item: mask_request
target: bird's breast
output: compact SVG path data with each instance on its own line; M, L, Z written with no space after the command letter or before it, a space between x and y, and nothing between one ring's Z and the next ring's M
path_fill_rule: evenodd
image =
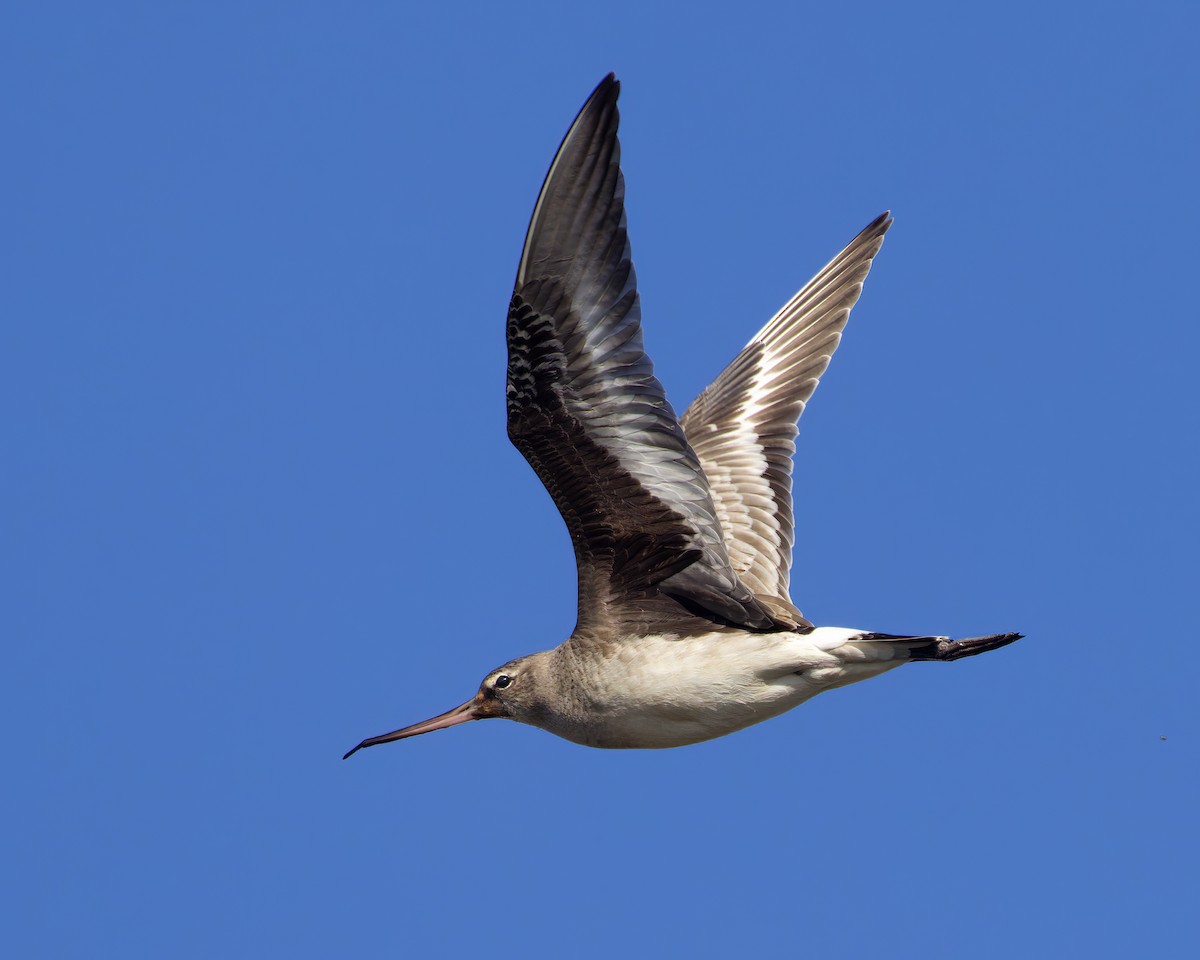
M805 657L801 635L722 632L707 636L676 637L668 635L632 638L613 645L603 655L595 648L564 652L572 660L570 673L579 681L563 700L563 708L539 724L562 737L587 745L608 748L663 748L685 745L718 737L780 714L811 697L817 690L793 669Z

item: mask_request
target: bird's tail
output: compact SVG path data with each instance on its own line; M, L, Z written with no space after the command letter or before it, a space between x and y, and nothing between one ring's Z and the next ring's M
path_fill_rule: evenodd
M955 640L945 637L911 638L908 642L912 644L908 649L909 659L913 661L952 661L997 649L1021 639L1024 635L1017 633L1005 633Z

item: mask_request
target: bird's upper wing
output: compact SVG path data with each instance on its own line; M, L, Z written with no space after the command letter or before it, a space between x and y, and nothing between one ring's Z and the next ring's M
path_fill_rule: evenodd
M655 600L667 595L694 611L746 627L772 627L773 617L734 573L706 479L643 348L638 295L626 228L623 178L619 164L617 82L611 74L595 90L571 126L551 166L535 206L519 266L507 322L508 364L507 399L509 436L540 477L567 524L576 555L579 583L579 633L613 634L646 627L654 618Z
M864 279L892 221L887 212L876 219L806 285L763 328L688 409L681 420L684 431L707 476L730 558L739 577L756 595L789 601L789 573L794 537L791 478L798 420L838 345L849 314L860 295Z

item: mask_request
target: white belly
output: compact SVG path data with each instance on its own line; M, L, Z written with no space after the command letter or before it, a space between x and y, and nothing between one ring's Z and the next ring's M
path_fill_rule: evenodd
M840 650L832 652L829 633L819 630L809 634L755 634L727 631L704 637L673 638L656 636L627 641L589 677L589 704L576 718L564 717L546 729L568 739L591 746L614 748L668 748L719 737L786 712L824 690L873 676L899 665L902 661L847 663Z

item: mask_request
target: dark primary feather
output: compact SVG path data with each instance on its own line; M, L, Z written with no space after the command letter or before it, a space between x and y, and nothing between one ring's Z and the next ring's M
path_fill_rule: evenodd
M643 349L638 296L626 228L616 105L619 86L611 74L597 87L570 128L552 164L534 210L519 267L507 325L509 356L507 396L509 436L543 481L569 528L579 569L579 632L614 633L634 624L645 624L656 597L669 596L696 613L750 628L770 628L776 621L732 570L705 476Z

